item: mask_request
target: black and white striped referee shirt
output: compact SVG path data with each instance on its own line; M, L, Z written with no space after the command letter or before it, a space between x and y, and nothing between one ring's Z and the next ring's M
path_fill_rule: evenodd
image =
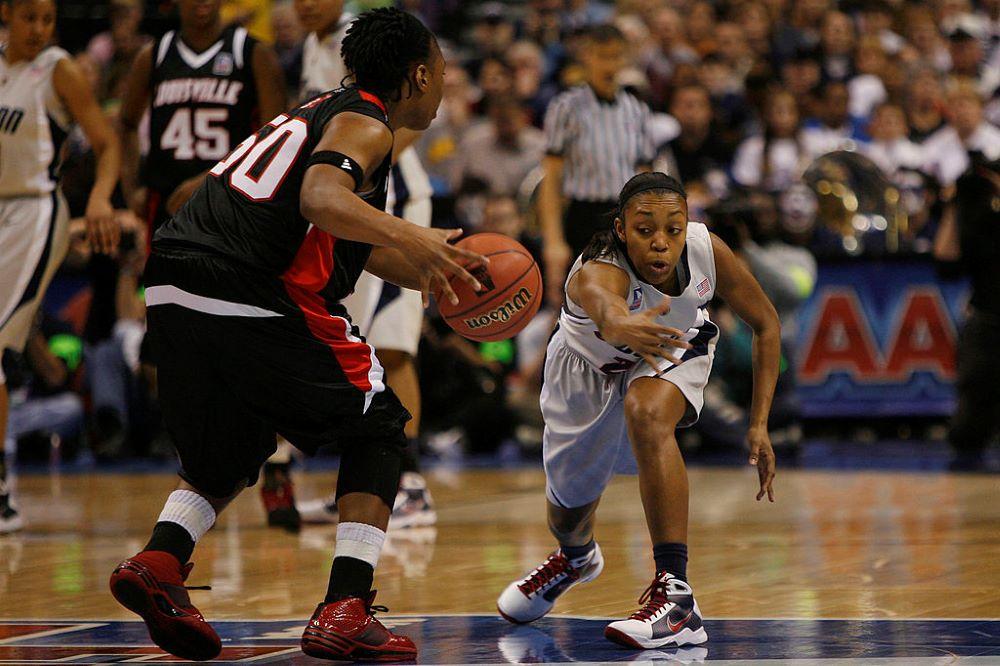
M651 164L655 154L655 147L649 131L650 111L647 105L625 90L619 90L613 102L600 99L589 85L581 85L559 95L549 104L544 125L548 154L564 157L562 194L569 199L584 201L614 201L624 183L636 173L639 166Z

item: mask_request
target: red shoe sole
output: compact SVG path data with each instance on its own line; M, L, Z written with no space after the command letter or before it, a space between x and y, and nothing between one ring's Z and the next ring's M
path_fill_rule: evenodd
M311 626L306 628L301 643L301 648L304 653L312 657L329 660L350 661L397 662L415 660L417 656L417 650L381 650L346 637L334 634Z
M610 627L606 627L604 633L605 637L612 642L625 647L638 649L642 650L646 649L631 637L619 630Z
M187 626L182 622L166 615L158 608L149 588L158 586L155 580L144 568L134 566L119 566L112 574L110 582L111 593L120 604L142 618L154 643L166 652L188 660L203 661L217 657L221 651L221 641L216 635L214 640L197 630Z

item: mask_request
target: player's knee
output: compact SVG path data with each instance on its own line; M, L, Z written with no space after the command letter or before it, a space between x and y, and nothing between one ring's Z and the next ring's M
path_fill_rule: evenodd
M672 431L677 425L683 413L666 401L637 391L630 391L625 395L624 408L627 423L631 432L635 431L652 432L667 429Z
M389 438L385 442L373 443L360 443L347 446L342 453L336 492L336 498L352 493L364 493L378 496L391 510L398 490L401 473L401 464L405 446L405 441L400 433L397 437Z

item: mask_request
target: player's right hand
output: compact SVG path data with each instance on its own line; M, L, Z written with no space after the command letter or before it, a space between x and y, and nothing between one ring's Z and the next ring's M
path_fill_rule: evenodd
M463 233L461 229L443 229L425 228L414 225L406 225L409 232L400 243L399 247L418 273L425 305L429 303L428 298L432 292L454 304L460 302L449 282L452 275L468 284L474 291L481 290L481 283L466 269L481 265L488 265L488 259L483 255L451 245L449 241L457 238Z
M675 365L681 365L680 355L675 355L677 349L686 350L693 348L691 344L682 340L684 333L676 328L665 326L656 322L657 317L665 315L670 311L670 297L666 297L655 307L624 316L613 323L609 331L602 331L605 340L615 346L627 346L655 369L659 369L661 364L657 359L663 359Z

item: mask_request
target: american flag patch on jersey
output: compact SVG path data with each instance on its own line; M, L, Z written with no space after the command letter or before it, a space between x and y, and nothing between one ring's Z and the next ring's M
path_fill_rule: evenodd
M710 291L711 287L709 279L705 278L696 286L697 293L699 297L704 297Z

